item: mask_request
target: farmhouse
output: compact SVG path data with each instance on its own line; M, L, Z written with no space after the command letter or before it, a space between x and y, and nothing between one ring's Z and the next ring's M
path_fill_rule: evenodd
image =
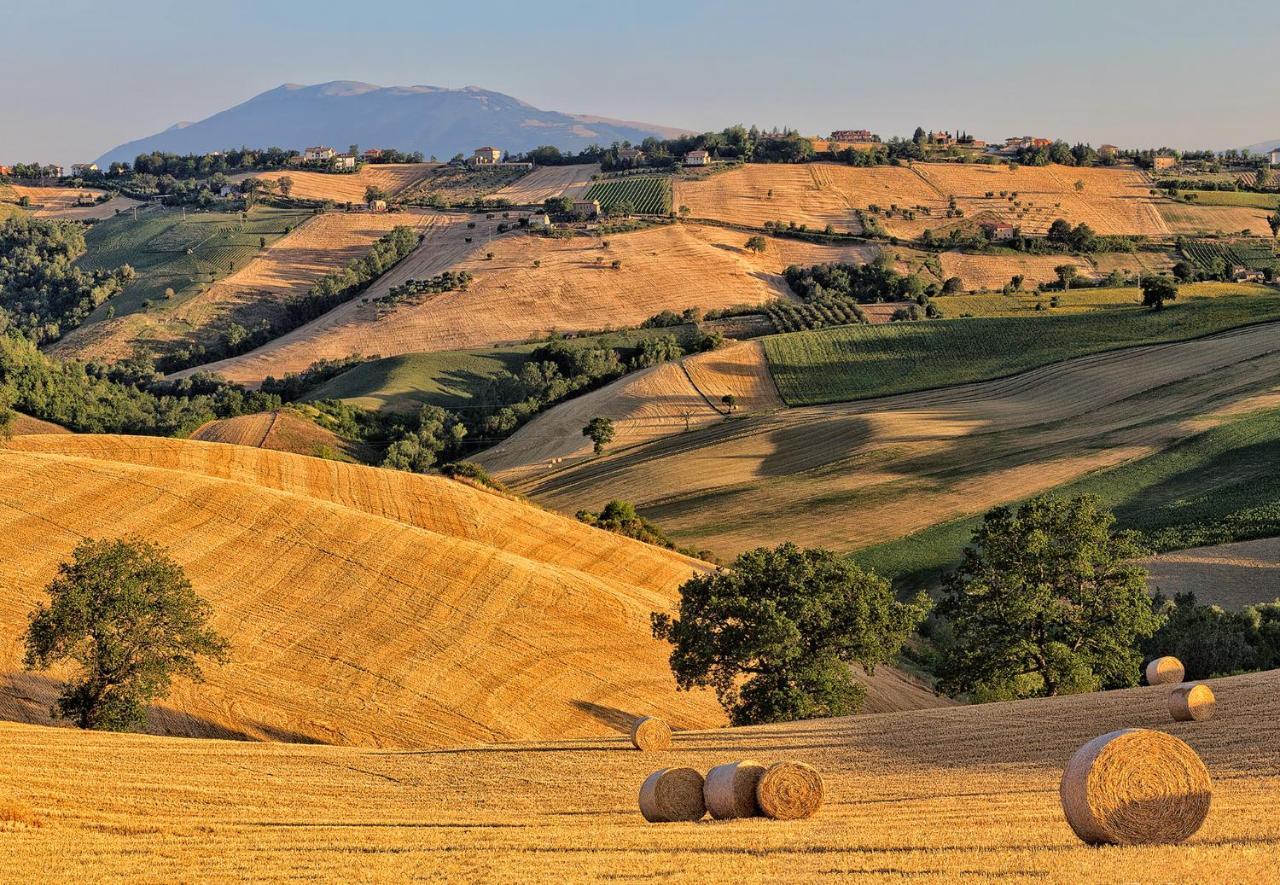
M1012 240L1016 234L1013 225L1002 222L993 222L984 225L984 229L988 232L990 241L1005 241Z
M623 148L618 151L619 161L627 163L638 163L643 160L645 156L644 152L638 149L630 148Z
M100 167L95 163L89 163L85 164L82 163L78 164L73 164L71 168L73 176L81 176L98 172Z
M52 177L60 178L64 177L64 168L60 165L50 165L45 167L45 171Z
M365 160L375 160L380 158L384 154L383 150L378 148L371 148L364 151L363 156Z
M1111 144L1102 144L1099 149L1099 154L1102 159L1114 159L1119 151L1118 146Z
M339 169L356 169L356 156L352 154L342 154L337 156L333 160L333 167Z
M232 185L223 185L219 191L219 196L225 198L232 197L239 193L239 187Z
M528 220L528 225L530 229L540 230L545 229L551 226L551 219L545 211L543 212L537 212L531 215Z
M695 150L689 152L685 155L684 162L684 166L703 166L711 164L711 158L709 152L705 150Z
M368 201L367 208L372 212L383 212L387 211L387 205L386 200L376 199Z
M928 136L929 141L935 144L946 146L954 145L957 141L952 134L946 131L941 131L937 132L930 132Z
M1280 166L1280 148L1276 148L1269 152L1269 164L1273 166Z
M598 200L575 200L572 205L572 212L574 216L584 218L595 218L599 216L601 209L600 204Z
M336 152L333 148L324 146L307 147L302 156L303 163L322 162L331 160L336 157Z
M12 174L11 167L2 165L0 165L0 176L8 176Z
M862 143L875 141L877 140L870 130L864 129L851 129L849 130L834 130L830 136L830 141L835 142L843 142Z
M486 146L474 150L473 155L470 159L471 164L477 166L491 166L499 164L502 159L502 151L496 147Z
M1265 278L1263 271L1255 269L1248 268L1242 265L1236 265L1232 267L1231 275L1234 282L1263 282Z
M1155 156L1153 159L1153 168L1158 171L1171 169L1177 167L1178 161L1176 157L1168 156Z

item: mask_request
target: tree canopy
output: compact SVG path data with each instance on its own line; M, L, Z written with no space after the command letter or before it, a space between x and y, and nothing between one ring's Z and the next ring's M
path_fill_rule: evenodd
M1152 307L1156 310L1163 309L1165 302L1176 299L1178 295L1178 285L1174 279L1163 275L1153 275L1142 280L1143 305Z
M693 577L682 586L678 618L657 612L652 615L653 635L672 644L671 667L681 690L711 685L734 725L851 714L859 708L866 690L854 680L849 665L856 662L872 671L877 664L893 660L928 608L923 598L906 605L896 600L887 581L824 549L803 549L788 542L774 549L760 548L741 554L730 567Z

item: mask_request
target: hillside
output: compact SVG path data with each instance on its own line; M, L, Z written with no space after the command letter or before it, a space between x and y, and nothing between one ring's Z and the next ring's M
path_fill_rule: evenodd
M615 496L631 501L680 540L725 556L756 545L795 539L840 550L856 549L1045 490L1089 472L1150 453L1253 404L1268 403L1280 365L1280 328L1274 322L1190 341L1131 348L1068 360L1002 379L863 401L787 409L713 424L578 463L514 475L516 489L565 512L598 507ZM541 420L552 425L554 410Z
M970 707L680 734L672 751L655 756L630 751L623 737L412 752L249 744L78 732L0 723L0 775L12 823L0 823L0 850L17 869L38 869L51 878L401 880L431 872L434 878L497 881L656 879L717 883L929 879L1155 882L1182 881L1264 882L1273 878L1280 826L1274 810L1280 783L1280 671L1212 680L1220 715L1209 723L1170 723L1162 687ZM1127 725L1159 729L1188 741L1212 772L1214 802L1204 826L1186 845L1090 848L1069 830L1059 806L1058 780L1070 754L1092 737ZM649 772L666 765L708 766L744 759L808 761L825 777L826 801L813 820L787 823L760 820L647 825L635 808L638 786Z
M679 555L612 535L524 504L456 482L232 445L152 438L64 435L15 437L0 454L0 530L12 542L0 568L0 718L44 723L56 688L50 677L21 673L19 634L57 565L83 536L139 535L167 547L214 609L213 625L230 638L232 664L210 669L206 685L182 685L151 712L152 728L167 734L407 747L453 745L479 740L597 735L610 730L600 716L657 713L684 727L718 724L724 715L708 692L676 693L663 646L649 636L649 613L670 606L676 586L701 565Z
M340 203L365 204L366 187L374 186L392 196L409 187L430 173L436 166L432 164L365 164L352 174L337 174L296 170L243 173L230 176L230 180L238 183L249 177L273 181L288 177L292 182L289 197L293 199L312 200L329 200Z
M344 460L358 460L365 447L346 440L331 431L316 425L297 409L278 409L273 411L208 422L190 435L192 440L240 445L310 456Z
M548 144L575 151L590 144L627 140L638 142L649 136L667 137L679 131L667 127L541 110L508 95L471 86L457 90L428 86L382 86L350 81L336 81L314 85L285 84L197 122L178 124L162 132L108 149L96 162L104 168L112 161L132 161L138 154L151 152L202 153L240 145L277 146L301 150L308 145L331 145L341 149L356 141L363 146L389 147L447 158L489 143L515 153Z
M1235 609L1280 599L1280 539L1275 537L1176 551L1158 555L1144 563L1150 573L1149 584L1171 597L1178 593L1194 592L1200 602Z

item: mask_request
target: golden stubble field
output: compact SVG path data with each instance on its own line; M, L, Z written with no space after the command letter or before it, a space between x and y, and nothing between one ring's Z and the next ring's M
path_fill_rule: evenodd
M83 221L105 219L143 204L127 197L115 196L105 202L79 205L85 199L93 200L103 195L105 191L93 188L47 187L33 187L11 184L8 189L13 199L25 196L30 202L29 212L36 217Z
M303 296L317 280L367 253L375 241L396 226L407 226L422 231L442 222L443 217L429 212L411 211L401 213L329 212L309 218L290 233L274 241L241 268L173 306L161 304L150 310L132 313L78 327L58 342L52 350L63 358L107 361L128 358L137 348L199 337L202 331L236 322L248 328L261 319L279 320L290 302Z
M15 437L0 452L0 531L9 542L0 565L0 719L45 723L59 675L21 672L21 635L57 566L81 538L137 535L167 547L214 610L213 625L231 639L231 664L210 669L207 684L180 686L151 716L154 730L169 734L405 747L444 746L479 740L600 735L621 717L650 711L685 727L721 724L724 715L708 692L677 693L666 660L668 650L649 635L649 613L670 608L679 584L705 565L677 554L591 528L522 502L453 481L234 445L184 440L63 434Z
M1252 540L1170 552L1155 556L1143 563L1150 573L1149 584L1171 597L1177 593L1195 592L1199 602L1236 610L1255 604L1280 600L1280 538L1263 538Z
M781 410L676 433L594 459L519 472L509 467L516 489L567 513L617 497L631 501L682 541L725 557L758 545L802 538L809 544L849 551L1042 491L1091 471L1143 456L1249 406L1272 401L1280 368L1279 329L1272 323L1197 340L1110 352L1063 362L1000 380L858 402ZM554 410L541 420L553 426Z
M1220 715L1210 722L1173 724L1166 709L1167 688L1156 687L1053 699L679 734L670 752L636 753L623 738L408 751L239 743L76 732L0 723L0 803L29 822L0 823L0 852L13 868L56 879L205 880L420 880L515 882L650 880L708 882L967 880L1163 882L1175 881L1270 882L1280 847L1280 700L1280 672L1212 680ZM1057 797L1060 773L1074 749L1095 736L1127 725L1159 729L1186 740L1204 758L1213 779L1213 805L1203 828L1184 845L1091 848L1078 841L1065 822ZM686 824L645 824L635 797L643 777L660 766L690 765L700 769L744 757L766 762L797 759L815 765L825 778L826 803L811 821L777 822L760 819Z
M327 200L364 204L366 187L374 186L393 196L424 177L439 164L425 163L421 164L366 164L354 173L328 173L291 169L262 173L242 173L228 177L236 183L250 177L274 181L287 176L293 181L290 197L298 199Z

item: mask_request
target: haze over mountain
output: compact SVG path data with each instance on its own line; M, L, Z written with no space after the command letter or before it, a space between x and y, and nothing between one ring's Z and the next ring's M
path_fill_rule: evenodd
M131 161L139 154L156 150L180 153L198 153L244 146L294 148L322 144L344 149L353 142L364 147L389 147L447 158L489 143L513 153L548 144L569 150L621 140L637 142L649 136L666 137L684 131L663 126L538 109L511 96L470 86L455 90L430 86L384 87L353 81L335 81L311 86L285 84L198 122L178 123L162 132L114 147L97 158L99 166L116 161Z
M1280 148L1280 139L1273 140L1256 143L1243 148L1251 153L1249 154L1261 154L1268 153L1275 149Z

